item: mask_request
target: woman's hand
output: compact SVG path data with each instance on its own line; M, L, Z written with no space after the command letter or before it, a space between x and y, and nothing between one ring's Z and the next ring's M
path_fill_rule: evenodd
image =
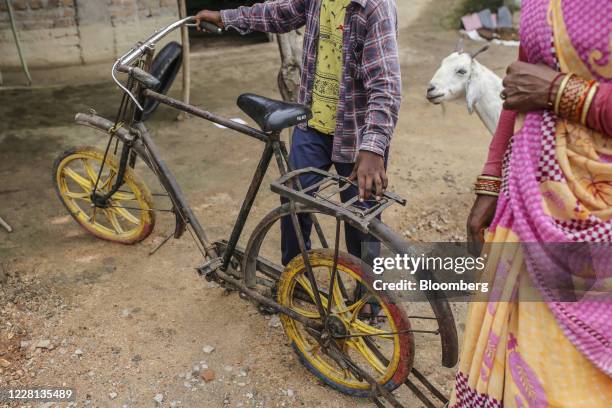
M518 61L511 64L507 70L507 75L503 81L502 99L505 99L504 106L505 109L516 111L524 113L534 111L546 109L550 109L549 98L549 94L556 95L560 81L556 81L551 92L551 84L557 76L558 72L543 64L532 64Z
M468 218L467 225L468 249L471 254L475 256L480 255L484 241L484 235L485 229L489 227L494 217L497 205L498 197L483 195L478 195Z
M196 18L197 30L199 31L203 30L199 26L202 21L205 21L214 24L219 27L223 29L225 28L221 17L221 13L217 11L202 10L194 17Z

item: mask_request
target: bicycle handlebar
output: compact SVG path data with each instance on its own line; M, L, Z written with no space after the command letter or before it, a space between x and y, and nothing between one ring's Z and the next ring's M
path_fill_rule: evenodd
M194 16L190 16L170 24L162 29L157 31L144 41L139 43L124 55L117 59L112 68L111 75L114 81L123 91L127 93L142 112L143 108L136 98L116 77L116 72L125 72L129 74L148 88L155 89L159 84L159 80L140 68L129 66L159 41L178 28L184 25L189 26L196 26ZM206 31L216 34L221 34L222 30L212 23L201 21L200 28Z

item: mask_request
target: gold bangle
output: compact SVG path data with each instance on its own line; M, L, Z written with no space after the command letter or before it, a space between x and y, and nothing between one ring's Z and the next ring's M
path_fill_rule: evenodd
M475 193L478 195L484 195L488 196L499 197L499 193L483 190L475 190Z
M595 83L591 88L589 91L587 96L582 110L580 122L583 126L587 126L587 121L588 113L589 111L595 96L599 87L599 83Z
M477 177L477 180L496 181L501 181L501 177L484 175L481 175Z
M554 110L555 114L559 115L559 107L562 95L569 81L574 75L575 74L571 73L565 76L562 80L555 99Z

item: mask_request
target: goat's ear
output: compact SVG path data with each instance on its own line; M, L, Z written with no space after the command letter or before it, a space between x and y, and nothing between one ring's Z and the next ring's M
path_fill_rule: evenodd
M476 102L480 99L480 91L479 87L472 84L469 79L466 84L466 94L467 108L470 115L474 112Z
M459 54L463 53L464 51L464 42L463 37L460 37L458 40L456 48L456 52Z
M471 54L470 55L471 58L474 59L480 54L488 50L489 49L489 45L487 44L477 51Z

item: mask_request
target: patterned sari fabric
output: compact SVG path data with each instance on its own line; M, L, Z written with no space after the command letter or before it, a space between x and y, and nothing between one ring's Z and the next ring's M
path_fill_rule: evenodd
M519 119L505 159L502 190L495 219L488 232L486 249L488 260L485 276L494 286L487 302L475 302L470 305L461 359L450 406L455 408L474 407L609 407L612 400L612 300L610 286L612 277L612 139L580 125L558 118L551 111L530 113ZM523 0L521 39L529 63L544 63L563 72L572 72L584 78L612 83L612 0Z

